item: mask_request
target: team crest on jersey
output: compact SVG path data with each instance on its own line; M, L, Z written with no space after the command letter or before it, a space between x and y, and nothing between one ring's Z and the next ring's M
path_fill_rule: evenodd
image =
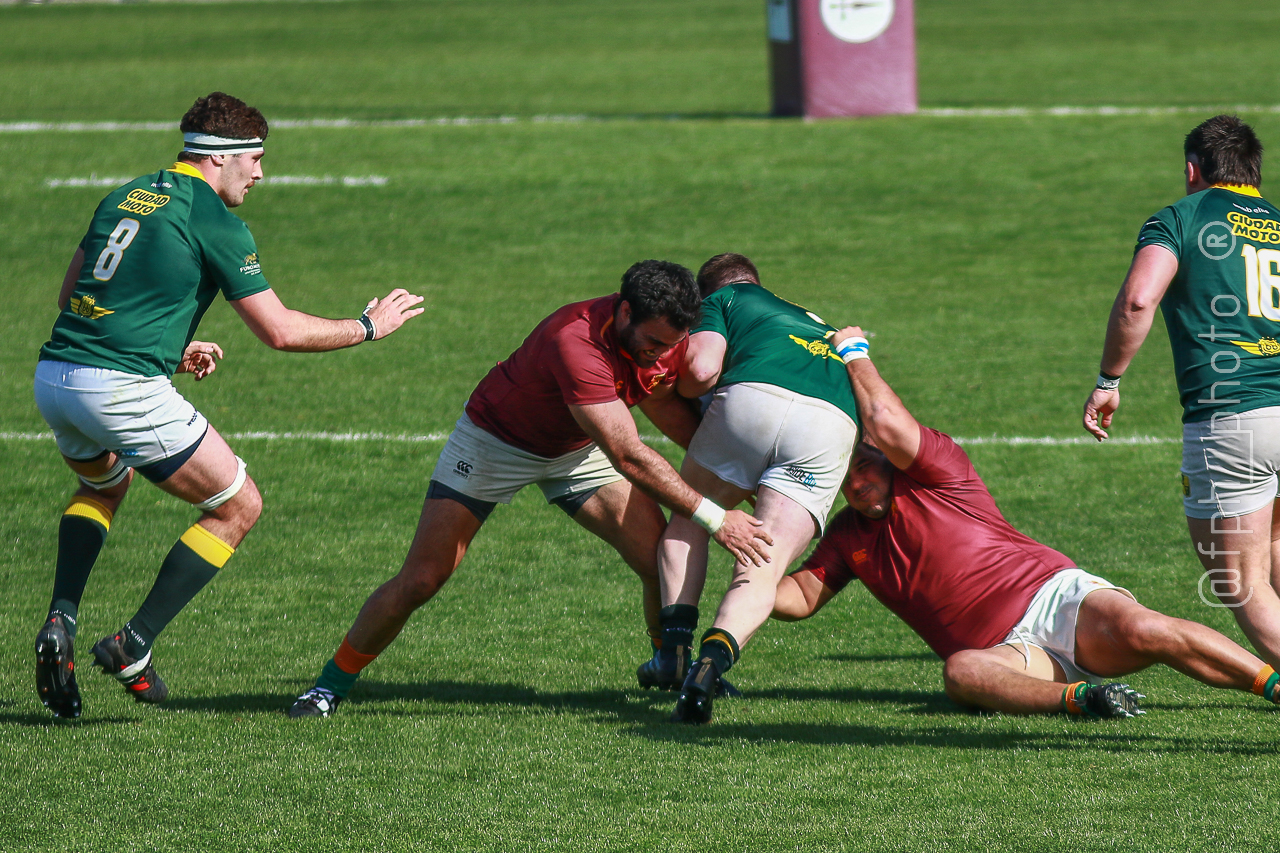
M240 269L241 273L247 275L257 275L261 274L261 270L257 253L253 253L245 256L243 264Z
M833 352L827 341L821 339L812 341L808 341L794 335L789 335L790 339L797 344L805 348L811 355L821 357L829 357L838 361L841 361L840 357Z
M130 191L124 202L118 205L118 209L143 216L147 216L168 203L171 197L165 194L153 193L139 188Z
M1272 357L1280 355L1280 341L1273 337L1265 336L1259 339L1256 343L1244 341L1231 341L1232 344L1240 347L1250 354L1265 357Z
M112 310L104 309L96 305L96 299L92 296L87 295L83 297L72 297L69 304L72 312L79 316L91 319L97 319L116 312Z
M667 374L664 370L664 372L655 375L649 379L645 390L651 392L666 378Z

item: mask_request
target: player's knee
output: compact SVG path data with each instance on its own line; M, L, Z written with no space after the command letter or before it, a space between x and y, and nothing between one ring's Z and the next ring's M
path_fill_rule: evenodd
M262 497L253 480L246 476L243 482L232 497L214 507L202 506L206 514L235 526L241 538L251 530L261 516L263 505Z
M132 468L127 468L122 476L110 486L92 485L83 476L79 478L83 484L77 493L88 497L92 497L104 503L114 512L122 501L128 490L135 473Z
M442 587L448 576L442 573L428 570L424 571L402 572L397 584L399 596L402 602L412 609L422 606L433 597Z
M943 673L944 689L949 698L962 705L972 704L970 697L972 687L975 682L979 667L978 655L972 650L962 650L951 655L944 663Z
M968 651L954 653L942 665L942 683L948 695L954 700L956 690L960 689L967 683L973 668Z
M237 497L238 501L237 512L246 532L253 527L260 518L263 508L263 499L254 481L247 476L245 483Z
M124 465L122 460L116 457L114 463L107 471L95 475L76 473L85 491L104 499L122 499L130 484L134 475L134 470Z
M399 573L390 583L401 603L411 609L416 609L431 599L443 586L457 566L446 560L426 558L411 553Z
M649 553L639 552L626 561L631 568L643 581L656 581L659 577L659 566L656 552Z
M1183 645L1180 625L1181 621L1149 609L1143 608L1130 614L1122 621L1116 634L1132 651L1144 657L1155 658L1174 653Z

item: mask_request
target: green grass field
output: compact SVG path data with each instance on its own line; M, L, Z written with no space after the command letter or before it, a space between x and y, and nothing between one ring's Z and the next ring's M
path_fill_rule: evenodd
M0 345L0 769L0 851L343 850L1265 851L1276 848L1277 716L1255 697L1216 692L1159 667L1130 679L1148 698L1145 718L1109 723L967 714L942 695L941 661L862 590L852 588L806 624L767 624L733 672L747 699L721 702L711 726L679 729L665 722L673 698L639 691L632 670L646 655L637 584L615 556L528 490L491 519L456 576L371 669L335 718L310 725L280 713L310 683L368 593L401 563L441 441L234 438L267 500L263 518L233 560L159 640L156 660L173 693L162 708L140 707L87 665L80 679L87 710L78 723L55 723L34 696L31 646L51 589L55 524L73 485L31 401L30 372L53 319L57 285L104 187L50 188L49 180L140 174L169 162L179 146L175 131L0 132L0 297L10 319ZM660 256L694 266L720 250L752 255L769 287L834 321L875 329L877 363L921 421L960 437L1081 436L1077 412L1093 382L1107 312L1144 218L1180 195L1181 136L1211 111L1131 116L905 117L814 123L769 120L763 18L757 1L378 2L0 7L0 122L175 121L195 97L220 87L259 105L271 119L514 117L503 125L275 129L268 144L267 175L386 176L384 186L263 184L240 210L259 243L265 274L290 307L344 317L398 285L427 296L428 312L385 342L327 355L281 355L261 346L224 303L214 306L200 332L228 352L212 379L176 383L224 433L446 433L475 383L554 307L611 291L630 262ZM1280 104L1276 4L1252 0L1209 11L1194 2L918 2L921 104L928 107L1086 106L1215 107ZM1241 637L1228 613L1201 603L1177 491L1178 446L971 446L973 459L1013 523L1159 608ZM133 614L169 547L195 514L140 480L118 517L81 608L81 650ZM1162 326L1127 375L1116 435L1177 438L1179 414ZM1245 110L1264 140L1280 146L1280 113ZM724 554L713 568L703 613L712 610L729 571Z

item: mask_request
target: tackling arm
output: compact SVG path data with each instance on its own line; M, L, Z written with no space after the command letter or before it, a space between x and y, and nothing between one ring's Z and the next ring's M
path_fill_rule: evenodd
M784 576L778 584L772 618L782 621L797 621L810 617L836 595L836 591L827 586L811 571L802 570L793 574Z
M664 386L637 405L661 432L681 447L687 449L700 420L696 412L697 402L686 399L675 393L673 386Z
M847 363L847 370L867 434L895 467L904 471L915 460L920 444L920 426L890 386L883 380L869 358L859 358ZM847 327L835 333L832 340L835 347L849 337L864 337L859 327Z
M595 441L622 475L656 501L686 518L692 518L704 497L683 480L667 460L640 440L634 421L625 404L619 399L604 403L568 406L574 418L591 439ZM736 510L728 510L722 525L713 535L716 541L732 553L740 562L759 565L770 560L767 545L773 544L771 537L760 528L763 522L746 513Z
M1122 375L1142 345L1150 329L1157 308L1177 272L1178 260L1168 248L1158 245L1148 245L1137 251L1129 271L1112 307L1108 323L1100 370L1112 376ZM1117 388L1095 388L1084 405L1083 427L1100 441L1109 437L1104 428L1109 427L1120 400Z
M727 347L726 339L718 332L705 331L691 334L684 361L684 367L676 387L679 394L684 397L694 399L698 398L714 387L720 376L723 368L723 362Z
M327 319L286 308L271 288L261 292L229 303L259 339L273 349L294 352L322 352L353 346L365 341L366 333L363 324L357 319ZM374 300L367 312L376 329L375 340L389 335L409 319L422 313L424 309L417 307L424 299L398 287L382 300Z

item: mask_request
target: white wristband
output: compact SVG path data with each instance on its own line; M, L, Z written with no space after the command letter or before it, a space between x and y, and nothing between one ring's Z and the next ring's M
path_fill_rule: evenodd
M723 526L726 516L726 511L708 498L704 497L692 515L692 520L713 535Z
M1097 380L1096 388L1107 391L1116 390L1120 381L1120 377L1106 377L1100 373Z
M836 352L846 364L858 359L869 359L869 342L865 337L853 336L844 340L838 345Z

